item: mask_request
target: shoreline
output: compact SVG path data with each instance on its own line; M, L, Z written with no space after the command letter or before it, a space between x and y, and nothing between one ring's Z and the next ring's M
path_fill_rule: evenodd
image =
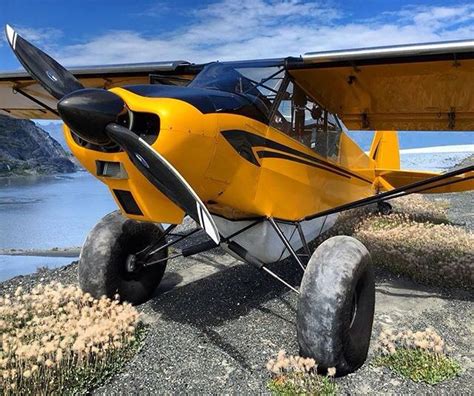
M55 171L57 172L34 173L36 172L30 173L0 173L0 180L11 179L37 178L47 177L51 177L69 175L73 175L82 172L87 172L82 168L78 168L71 172L61 172Z
M0 249L0 255L9 256L25 256L48 257L79 257L81 249L81 247L69 247L67 248L62 248L40 249L28 249L14 248Z

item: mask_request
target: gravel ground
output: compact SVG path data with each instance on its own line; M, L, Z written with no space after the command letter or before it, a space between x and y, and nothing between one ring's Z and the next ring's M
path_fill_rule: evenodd
M250 394L266 392L267 374L265 370L265 362L281 349L297 354L295 319L297 300L295 295L266 277L257 275L257 270L238 264L227 270L159 296L141 307L150 324L150 331L143 348L122 372L94 393L101 394L137 392L142 393L222 393L226 392ZM434 388L402 379L388 370L371 365L372 350L367 364L356 373L337 380L341 393L353 394L375 392L418 393L438 392L469 393L472 387L472 357L469 350L472 343L472 296L463 291L445 291L438 289L421 287L405 279L398 279L386 273L377 272L377 305L373 338L377 336L383 324L397 328L423 329L427 326L434 326L454 349L453 354L469 371L458 378ZM297 284L301 274L288 264L282 263L274 268Z
M235 260L219 249L209 252L190 258L173 260L168 266L167 275L153 299L139 307L144 319L149 325L149 331L142 348L123 370L93 392L98 395L138 393L187 393L210 394L231 393L246 394L265 393L269 377L264 364L281 349L297 354L295 319L297 296L264 274ZM426 287L377 269L376 276L376 312L372 340L377 337L383 325L397 329L408 328L416 330L431 326L435 328L453 349L452 354L462 365L465 371L460 377L434 387L406 380L387 369L372 365L374 351L370 350L367 363L355 373L336 380L341 394L387 393L408 394L431 393L472 394L474 357L472 353L474 323L473 294L463 290ZM0 294L12 292L19 284L28 289L38 282L60 281L64 283L77 283L77 263L58 269L15 278L0 284ZM453 221L472 227L472 219L466 222L466 210L472 212L473 193L447 195L454 205L449 215ZM286 261L272 266L274 270L294 284L298 284L302 274L296 266Z
M448 200L450 203L448 212L448 216L450 220L465 227L474 232L474 190L462 193L444 194L425 195L430 199L435 200ZM453 170L474 165L474 155L471 155L451 170Z

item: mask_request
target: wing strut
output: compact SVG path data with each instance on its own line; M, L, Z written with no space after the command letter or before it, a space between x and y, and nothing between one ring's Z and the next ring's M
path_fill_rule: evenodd
M413 183L382 193L355 201L305 217L303 220L310 220L347 210L356 208L379 202L401 197L403 196L428 190L474 179L474 175L453 180L446 181L447 179L474 171L474 166L470 166L449 172L420 181ZM438 184L433 184L438 182Z

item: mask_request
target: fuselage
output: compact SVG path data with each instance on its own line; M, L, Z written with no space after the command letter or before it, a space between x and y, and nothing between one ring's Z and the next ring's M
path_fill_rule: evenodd
M269 216L286 220L300 220L311 214L374 194L374 162L345 133L341 133L338 144L338 152L329 159L319 155L309 147L266 123L258 114L258 108L247 106L233 95L217 92L218 98L212 96L217 94L211 90L190 91L187 87L174 87L151 90L146 86L115 88L110 90L122 98L137 120L141 114L157 114L156 136L150 136L149 144L173 165L196 191L211 213L232 220ZM129 217L146 221L173 223L181 223L184 212L155 188L136 168L125 153L119 150L97 150L79 143L65 126L66 140L73 153L87 170L108 186L122 211ZM118 175L108 175L100 172L100 163L120 163L125 172ZM138 206L141 214L133 213L125 207L123 197L117 191L129 192ZM151 126L138 125L136 133Z

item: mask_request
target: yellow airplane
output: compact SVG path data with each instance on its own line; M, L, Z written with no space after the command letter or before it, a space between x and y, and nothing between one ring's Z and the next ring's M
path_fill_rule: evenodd
M220 245L232 255L266 272L299 294L297 325L300 354L316 358L321 368L336 367L338 376L359 369L367 357L374 312L374 280L369 251L358 241L348 236L331 237L312 253L308 243L331 227L342 210L378 203L381 210L390 210L387 200L413 193L436 193L472 190L474 186L473 166L443 174L401 170L396 130L474 130L474 41L465 41L311 53L299 57L199 64L182 61L92 67L67 70L42 51L30 44L7 25L5 33L15 54L27 72L0 73L0 113L21 118L62 118L67 145L83 166L109 188L120 210L104 217L90 233L82 249L79 266L80 287L95 296L120 294L123 299L138 304L149 298L162 279L168 259L199 253ZM292 286L267 266L290 256L304 272L300 287ZM346 129L377 130L368 155L347 136ZM209 239L168 257L168 248L202 228ZM171 233L187 214L201 227L183 236Z

